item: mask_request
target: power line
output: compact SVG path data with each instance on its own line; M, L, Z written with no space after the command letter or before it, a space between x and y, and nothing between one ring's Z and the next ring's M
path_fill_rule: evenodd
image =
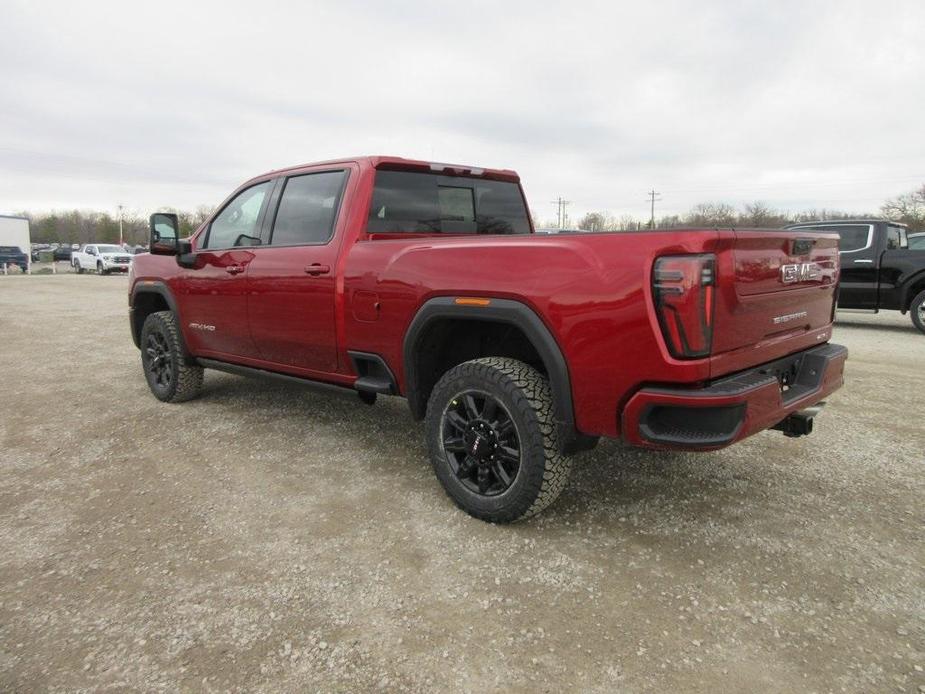
M655 217L654 213L655 205L656 200L661 200L660 193L654 190L654 188L647 193L650 204L650 220L649 227L654 229L655 223Z
M568 218L566 208L573 201L565 200L561 196L550 203L557 205L557 228L561 230L567 226Z

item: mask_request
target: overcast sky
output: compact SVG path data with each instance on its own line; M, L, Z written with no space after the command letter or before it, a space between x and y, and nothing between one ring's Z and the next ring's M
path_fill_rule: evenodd
M825 207L875 212L883 199L925 184L925 1L675 2L368 2L161 2L61 3L2 0L0 21L0 211L94 208L112 210L120 203L145 215L159 206L215 205L242 181L265 170L327 158L372 153L517 169L537 217L555 219L554 197L568 198L573 221L589 209L648 216L647 189L661 191L660 213L683 212L696 202L761 200L784 210Z

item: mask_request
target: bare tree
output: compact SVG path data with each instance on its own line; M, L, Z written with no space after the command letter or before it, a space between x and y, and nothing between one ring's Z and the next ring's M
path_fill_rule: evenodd
M737 218L736 210L733 206L723 203L701 203L694 206L685 219L685 223L694 226L731 226L735 225Z
M881 207L882 214L892 220L904 223L916 230L925 228L925 184L918 189L909 193L903 194L888 200Z
M582 218L578 224L578 228L587 231L610 231L619 229L619 222L608 212L605 211L601 212L589 212Z
M760 228L769 228L780 227L790 222L787 216L776 211L771 208L766 204L760 201L755 201L744 206L744 212L739 215L739 225Z

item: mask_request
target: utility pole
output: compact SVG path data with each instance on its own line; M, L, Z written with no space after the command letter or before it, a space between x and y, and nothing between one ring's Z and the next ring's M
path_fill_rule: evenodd
M123 205L118 205L119 217L119 243L120 247L123 246Z
M572 201L564 200L561 196L551 203L557 205L557 223L558 229L562 230L566 226L568 219L566 208Z
M654 188L647 193L651 206L650 209L650 219L649 228L653 229L655 225L654 207L657 200L661 200L660 193L654 190Z

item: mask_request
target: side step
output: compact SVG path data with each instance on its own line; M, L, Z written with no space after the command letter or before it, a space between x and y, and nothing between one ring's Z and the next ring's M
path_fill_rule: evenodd
M359 391L372 393L389 395L393 393L393 382L389 379L372 376L362 376L354 382L354 388Z
M354 388L362 393L393 395L399 393L395 377L381 356L376 354L352 351L347 351L355 371L359 377L354 383Z

